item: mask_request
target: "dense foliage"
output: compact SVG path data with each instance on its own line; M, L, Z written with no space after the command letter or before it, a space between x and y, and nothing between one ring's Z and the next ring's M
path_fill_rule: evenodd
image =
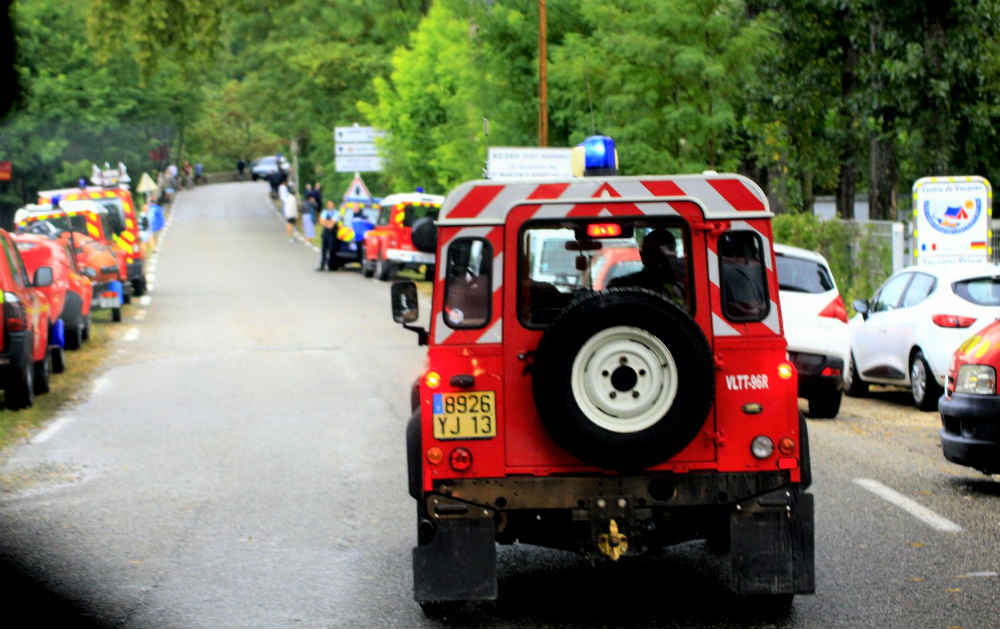
M233 169L237 159L280 151L295 158L300 181L321 181L338 195L351 175L333 172L333 127L355 123L374 125L389 131L381 147L387 171L364 175L376 195L421 185L435 193L482 172L487 145L537 144L538 75L538 0L265 0L178 2L171 0L15 0L13 12L24 103L0 125L0 157L14 162L14 181L0 191L0 208L7 210L32 197L36 188L72 184L91 161L125 161L134 172L162 167L148 151L166 145L172 161L203 162L208 170ZM549 144L568 147L597 130L617 138L623 173L716 170L742 171L762 183L776 211L808 210L817 194L836 194L841 216L852 216L854 194L868 194L873 218L905 218L911 181L926 174L980 174L997 182L1000 148L995 131L1000 113L1000 0L901 1L867 0L547 0Z

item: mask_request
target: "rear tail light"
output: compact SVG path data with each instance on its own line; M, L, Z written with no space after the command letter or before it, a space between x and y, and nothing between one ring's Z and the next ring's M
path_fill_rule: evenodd
M459 447L451 451L449 459L449 462L452 468L456 471L466 471L472 466L472 456L470 451L465 448Z
M6 331L11 332L17 332L26 330L28 326L27 312L15 293L5 291L3 294L4 299L3 304L3 315Z
M443 452L440 447L434 446L428 448L426 452L426 458L429 463L436 465L442 462L444 457Z
M826 366L821 372L821 376L837 377L841 376L842 372L840 369L836 369L829 366Z
M790 455L794 454L795 450L795 441L789 437L785 437L779 440L778 447L779 452L784 455Z
M430 388L436 388L440 385L441 381L441 377L439 373L435 371L429 371L425 377L425 384Z
M783 362L778 365L777 370L779 378L786 380L791 378L794 374L794 370L791 364L787 362Z
M847 312L846 307L840 295L838 295L835 299L828 304L819 314L820 317L828 317L840 320L845 323L847 323Z
M957 315L945 314L938 314L933 316L932 315L932 320L938 327L953 328L966 328L971 326L976 320L976 318Z

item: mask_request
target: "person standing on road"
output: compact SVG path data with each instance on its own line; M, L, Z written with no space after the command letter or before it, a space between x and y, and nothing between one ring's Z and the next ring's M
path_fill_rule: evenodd
M244 177L244 172L246 167L246 163L244 159L240 158L237 162L237 167L239 179L242 180Z
M332 200L327 201L327 207L320 213L319 222L322 227L322 247L320 264L316 271L330 270L334 270L336 265L335 260L337 245L337 232L338 228L334 203Z
M284 196L282 203L284 214L286 221L286 231L290 242L294 242L294 226L297 220L298 215L297 200L287 185L283 182L279 189L284 191Z

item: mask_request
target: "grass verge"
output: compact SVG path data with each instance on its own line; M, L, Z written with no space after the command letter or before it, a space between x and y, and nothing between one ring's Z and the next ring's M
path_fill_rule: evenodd
M0 408L0 450L14 442L27 438L33 430L43 425L64 407L83 400L89 395L90 385L99 370L105 363L113 347L113 341L122 335L127 328L125 321L131 319L132 305L125 305L122 311L123 323L112 323L110 310L92 312L91 336L79 350L65 351L66 369L62 374L52 374L50 381L50 392L36 396L32 407L15 411Z

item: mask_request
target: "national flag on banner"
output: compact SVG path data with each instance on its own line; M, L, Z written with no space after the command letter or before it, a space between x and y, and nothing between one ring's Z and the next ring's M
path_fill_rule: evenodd
M986 247L986 242L984 241L978 241L974 242L971 242L970 245L972 249L985 249Z

